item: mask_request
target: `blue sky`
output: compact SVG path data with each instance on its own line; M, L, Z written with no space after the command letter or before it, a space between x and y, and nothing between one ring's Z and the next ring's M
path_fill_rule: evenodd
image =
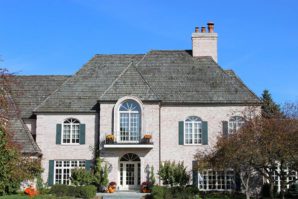
M215 24L215 31L219 34L218 49L218 62L225 69L233 69L248 86L259 96L264 89L269 89L275 100L279 103L298 100L298 60L298 0L214 0L210 1L202 0L183 1L173 0L162 1L158 0L65 0L0 0L0 53L2 61L0 67L5 67L18 74L73 74L95 54L144 53L153 49L191 49L191 34L196 26L202 26L212 20Z

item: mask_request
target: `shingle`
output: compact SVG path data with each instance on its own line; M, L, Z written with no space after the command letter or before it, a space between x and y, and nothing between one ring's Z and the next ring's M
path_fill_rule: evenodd
M240 104L259 103L257 96L246 87L240 79L230 75L223 70L211 57L192 57L191 51L180 50L172 51L163 51L155 50L143 55L97 55L93 58L79 71L75 75L64 82L60 87L35 109L36 112L82 112L95 111L94 108L97 104L97 100L115 101L124 96L129 95L133 95L143 100L160 100L165 103L222 103L231 104L235 103Z

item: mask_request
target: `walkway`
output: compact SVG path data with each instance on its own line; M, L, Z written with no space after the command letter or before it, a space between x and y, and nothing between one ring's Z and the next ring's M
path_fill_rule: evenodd
M102 196L102 199L139 199L143 198L141 197L146 195L146 193L141 193L133 191L117 191L119 192L111 193L99 193L95 194L98 196Z

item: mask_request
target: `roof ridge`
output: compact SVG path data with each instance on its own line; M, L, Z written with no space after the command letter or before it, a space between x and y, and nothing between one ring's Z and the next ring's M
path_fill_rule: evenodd
M134 62L131 61L125 69L119 74L117 78L115 78L115 79L111 84L103 93L99 98L102 98L113 86L117 81L119 78L120 80L120 78L129 68L132 64Z
M99 98L100 99L104 97L105 95L114 85L122 76L124 74L125 74L128 69L133 65L133 61L131 61L128 65L118 76L112 83L103 93ZM148 54L145 54L140 61L135 64L136 66L142 62L146 56ZM155 95L156 95L152 90L149 85L148 85L146 81L145 82L149 88L153 93ZM144 79L141 74L141 77L144 81ZM140 74L138 70L136 70L138 74L139 73ZM137 68L135 67L134 67L135 69Z
M244 83L231 68L230 71L231 69L234 73L234 77L241 85L249 91L252 95L258 99L258 101L260 101L258 96L247 87ZM218 63L214 61L214 59L210 57L212 62L214 62L222 72L230 78L234 78L233 77L228 74ZM234 86L234 84L230 84L233 86Z

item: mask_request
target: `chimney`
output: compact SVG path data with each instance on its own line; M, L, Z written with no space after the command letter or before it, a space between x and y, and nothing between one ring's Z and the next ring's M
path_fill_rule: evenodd
M208 22L207 26L208 32L206 32L206 27L201 27L201 32L199 32L199 28L197 27L196 26L195 31L196 32L192 33L192 53L193 57L206 56L210 56L215 60L213 61L217 62L217 33L214 32L214 23L212 22Z

